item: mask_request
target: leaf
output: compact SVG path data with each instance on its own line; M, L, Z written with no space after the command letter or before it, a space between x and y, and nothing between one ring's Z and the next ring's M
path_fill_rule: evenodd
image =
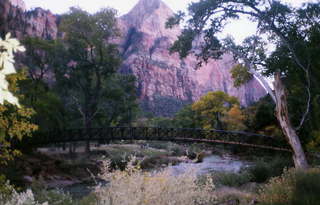
M10 32L6 34L5 39L5 40L9 40L11 37L11 33Z

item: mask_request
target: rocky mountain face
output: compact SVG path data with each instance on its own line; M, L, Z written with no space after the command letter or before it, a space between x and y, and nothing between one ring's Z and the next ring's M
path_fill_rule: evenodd
M159 115L165 115L176 111L185 103L189 103L199 99L203 95L210 91L222 90L230 95L238 97L242 105L246 106L266 95L265 89L254 79L245 85L239 88L234 87L232 78L230 72L235 63L231 55L226 54L219 60L212 60L195 71L197 61L195 56L190 56L182 61L177 54L170 55L168 49L181 32L180 28L168 29L165 28L165 23L168 18L173 15L173 11L160 0L141 0L130 12L119 19L119 24L124 35L121 43L122 47L122 53L125 59L122 71L134 74L138 80L139 95L145 110L149 110Z
M118 41L120 45L120 49L124 60L121 68L121 72L134 74L137 79L138 94L143 109L157 115L170 116L178 110L185 104L190 103L198 99L209 91L214 91L221 90L231 95L238 97L243 106L249 105L265 95L266 93L261 85L254 79L245 85L239 88L233 87L233 80L229 72L235 63L231 55L226 54L219 60L212 60L195 71L197 60L193 55L181 60L177 54L170 55L168 49L180 33L180 28L166 29L165 24L167 18L173 15L173 11L160 0L140 0L138 4L127 14L119 18L119 26L122 32L122 37ZM48 39L56 38L58 34L57 26L59 18L48 11L38 8L32 11L25 11L22 0L1 0L0 5L0 31L6 30L10 31L20 38L24 36L36 36Z
M58 34L58 29L57 27L59 18L51 13L50 11L39 8L37 8L31 11L26 11L25 4L23 0L0 0L0 33L6 32L10 31L14 36L20 39L26 36L40 37L47 39L55 39Z

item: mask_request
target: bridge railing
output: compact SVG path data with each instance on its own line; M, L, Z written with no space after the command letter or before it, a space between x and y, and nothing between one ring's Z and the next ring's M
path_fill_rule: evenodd
M111 140L150 140L173 141L191 141L198 142L196 141L232 144L253 145L262 147L279 147L279 142L275 138L263 135L238 131L210 130L195 128L172 128L150 127L106 127L102 128L93 128L88 130L82 129L54 130L46 132L38 132L31 138L26 138L23 143L27 143L31 145L38 146L50 144L63 143L82 141L90 141L107 142Z

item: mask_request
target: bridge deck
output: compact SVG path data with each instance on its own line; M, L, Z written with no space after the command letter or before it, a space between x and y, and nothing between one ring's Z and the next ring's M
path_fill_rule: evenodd
M33 138L23 138L26 140L22 143L28 143L29 145L38 146L61 143L65 143L81 141L96 141L103 142L113 140L151 140L168 141L191 142L200 142L226 144L244 146L265 149L280 151L291 152L291 149L287 146L279 146L279 140L269 136L245 132L237 131L211 130L183 128L169 128L147 127L108 127L104 128L93 128L88 130L82 129L56 130L48 132L37 132Z

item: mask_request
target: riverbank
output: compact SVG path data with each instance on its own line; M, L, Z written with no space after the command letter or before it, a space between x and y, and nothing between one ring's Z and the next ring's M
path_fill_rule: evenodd
M215 189L214 193L220 199L233 200L234 198L244 204L243 200L245 199L246 203L256 197L257 191L270 177L281 175L282 171L285 166L289 166L285 160L271 157L262 160L267 160L262 162L250 161L254 157L247 156L243 153L240 155L236 155L229 151L225 151L222 147L216 147L203 144L194 145L177 144L169 142L147 142L142 141L132 142L125 142L122 141L106 145L94 146L90 154L84 153L84 146L79 144L72 154L60 147L41 148L35 154L22 157L16 160L10 173L18 173L20 177L18 181L16 176L11 176L10 181L16 184L22 184L22 188L26 188L35 187L35 189L53 191L58 188L75 200L85 200L93 197L97 187L104 189L109 182L104 178L100 176L107 170L103 170L103 166L106 161L110 162L107 172L114 173L125 171L130 159L135 156L135 166L144 173L161 173L165 172L174 177L185 176L185 173L194 173L198 181L202 181L202 177L208 176L212 179ZM198 159L200 155L204 158L200 160Z

